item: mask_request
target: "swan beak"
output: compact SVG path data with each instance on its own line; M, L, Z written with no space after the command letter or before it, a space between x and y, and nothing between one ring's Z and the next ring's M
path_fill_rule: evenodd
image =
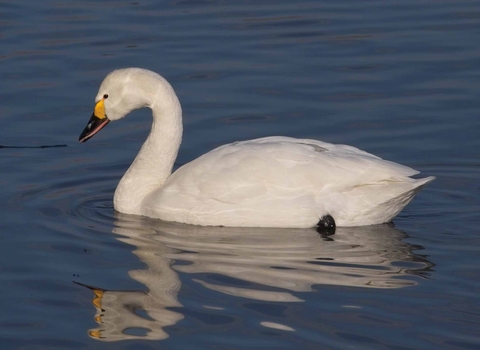
M94 112L91 117L89 121L79 138L79 142L81 143L85 142L92 137L99 131L109 123L110 121L107 117L101 118L97 117Z
M85 142L92 137L105 126L111 121L106 117L105 108L105 99L109 97L107 94L95 104L94 111L87 125L81 134L79 138L79 142L81 143Z

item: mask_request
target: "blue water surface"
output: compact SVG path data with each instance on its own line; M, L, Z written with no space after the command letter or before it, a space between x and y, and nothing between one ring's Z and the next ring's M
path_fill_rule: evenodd
M480 115L480 2L471 0L263 1L230 0L140 1L0 1L0 158L0 213L0 349L480 349ZM421 192L390 225L338 229L332 237L311 230L206 228L169 223L116 213L112 204L113 191L145 139L151 125L150 110L138 110L120 122L110 124L87 143L76 143L92 112L95 95L104 76L113 69L131 66L145 67L164 75L173 85L183 106L185 131L176 167L224 143L270 135L284 135L353 145L387 159L404 164L438 178Z

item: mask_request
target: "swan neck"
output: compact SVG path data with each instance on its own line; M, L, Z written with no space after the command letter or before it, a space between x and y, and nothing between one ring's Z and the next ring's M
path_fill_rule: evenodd
M151 107L152 109L153 119L152 128L147 139L142 147L141 152L136 157L141 163L144 159L147 163L147 167L151 168L147 171L159 188L171 174L178 152L181 143L183 130L181 112L173 111L167 115L163 111L158 109L155 105Z
M114 201L114 206L116 210L124 213L141 215L141 204L145 197L163 185L167 178L171 175L174 163L176 159L181 142L183 129L182 124L182 114L180 105L177 98L172 89L173 96L167 96L170 98L165 99L166 94L162 93L161 104L152 103L148 106L152 109L153 121L151 131L135 159L121 180L115 192Z

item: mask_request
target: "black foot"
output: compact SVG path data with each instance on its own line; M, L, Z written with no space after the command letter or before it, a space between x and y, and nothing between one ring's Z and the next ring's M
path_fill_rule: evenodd
M317 232L323 236L327 236L335 234L335 232L336 226L335 221L331 215L324 215L319 221L317 225Z
M324 215L320 220L317 225L318 227L329 228L335 228L336 226L334 218L330 215Z

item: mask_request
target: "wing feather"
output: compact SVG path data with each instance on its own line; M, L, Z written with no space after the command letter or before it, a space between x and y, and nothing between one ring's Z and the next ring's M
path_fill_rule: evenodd
M237 203L268 195L280 195L282 191L318 194L327 189L342 189L347 190L360 185L378 183L384 181L402 181L418 172L411 168L385 160L351 146L330 144L315 140L299 139L284 137L269 137L224 145L205 154L177 170L167 181L162 190L167 192L188 193L192 195L216 200L226 203Z

